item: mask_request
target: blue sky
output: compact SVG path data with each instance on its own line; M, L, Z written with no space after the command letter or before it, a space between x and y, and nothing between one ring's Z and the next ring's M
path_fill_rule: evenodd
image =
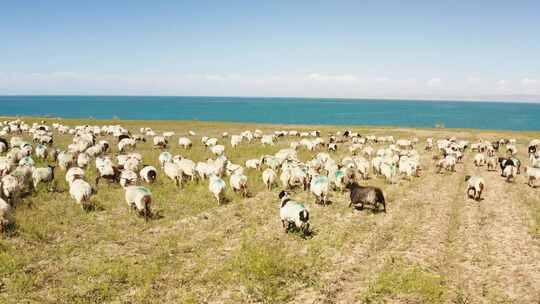
M407 1L309 1L0 1L0 94L119 94L275 96L364 97L461 97L527 95L540 95L540 1Z

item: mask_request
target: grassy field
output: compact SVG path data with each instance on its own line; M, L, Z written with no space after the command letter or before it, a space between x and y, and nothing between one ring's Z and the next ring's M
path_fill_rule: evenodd
M16 228L0 238L0 303L391 303L540 303L540 190L528 187L522 173L513 184L506 183L499 173L475 168L472 163L473 154L469 151L455 173L435 174L431 152L423 152L425 137L441 138L449 135L473 141L480 139L517 138L520 159L526 161L526 143L533 138L540 138L540 133L438 129L416 129L351 127L362 134L391 135L397 138L419 137L424 173L421 177L391 185L376 177L362 183L381 187L387 198L388 214L348 209L348 193L331 192L329 206L315 205L313 195L298 190L293 193L294 198L306 202L310 209L313 235L305 239L296 233L285 234L281 227L277 195L280 189L266 190L261 180L261 172L248 170L250 198L243 198L228 190L229 203L219 207L207 188L207 183L189 184L180 191L162 174L151 188L154 198L153 210L159 216L147 222L128 210L121 187L101 182L93 201L97 207L95 211L84 212L69 196L62 170L56 171L58 192L50 193L43 186L36 194L24 198L15 210ZM140 126L148 126L159 132L176 131L168 151L199 161L213 156L200 144L200 135L219 136L224 130L234 135L244 130L257 128L267 132L284 129L308 130L319 129L325 135L346 127L265 125L197 122L69 120L46 119L49 124L56 121L72 126L79 124L120 124L137 133ZM273 153L287 146L291 139L281 139L275 147L264 147L259 144L243 144L237 149L230 148L229 140L224 140L227 156L235 163L243 165L245 160ZM484 177L488 187L481 202L464 199L465 174L476 174ZM136 146L146 163L158 167L159 150L153 149L150 141ZM191 151L182 150L176 143L178 136L186 134L188 129L198 133ZM66 148L72 137L55 134L55 146ZM315 153L301 149L298 156L304 161L310 159ZM333 157L336 161L349 153L343 146ZM93 165L88 171L89 181L95 176Z

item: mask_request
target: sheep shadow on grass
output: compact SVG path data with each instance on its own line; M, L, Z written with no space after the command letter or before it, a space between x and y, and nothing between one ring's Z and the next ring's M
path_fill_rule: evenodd
M292 227L288 229L287 233L303 239L306 240L314 238L318 233L317 230L310 227L306 230L305 231L300 228L294 227Z
M353 207L353 212L356 211L362 211L367 210L371 212L373 214L377 214L381 213L385 214L386 212L383 208L382 210L382 206L376 205L378 206L374 206L370 204L365 204L363 207L359 204L351 206Z

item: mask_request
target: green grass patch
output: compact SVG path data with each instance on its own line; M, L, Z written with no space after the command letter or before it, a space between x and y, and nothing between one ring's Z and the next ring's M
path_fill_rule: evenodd
M443 295L446 289L444 283L444 279L439 275L428 270L424 269L417 265L405 265L399 266L395 264L391 264L384 269L370 286L368 292L362 298L365 303L381 303L385 302L389 299L400 299L407 303L441 303L443 300Z

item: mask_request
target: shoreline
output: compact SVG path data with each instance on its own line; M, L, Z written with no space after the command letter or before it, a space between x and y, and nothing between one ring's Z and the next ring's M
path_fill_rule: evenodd
M20 119L26 121L39 121L37 120L70 122L74 124L86 124L85 121L91 121L97 124L139 124L143 122L154 125L161 125L176 124L180 125L191 124L198 125L198 127L206 127L218 125L229 126L249 126L253 128L272 128L297 129L302 128L306 129L337 130L347 129L377 131L430 132L442 133L447 132L474 132L479 134L486 133L504 133L519 134L533 136L540 136L540 130L522 130L500 129L453 128L449 127L436 128L436 127L429 128L419 127L408 127L385 125L354 125L342 124L298 124L276 123L243 122L233 121L193 120L178 119L178 120L131 119L113 118L109 119L93 118L56 117L26 115L22 116L10 116L0 115L0 120L7 120Z

